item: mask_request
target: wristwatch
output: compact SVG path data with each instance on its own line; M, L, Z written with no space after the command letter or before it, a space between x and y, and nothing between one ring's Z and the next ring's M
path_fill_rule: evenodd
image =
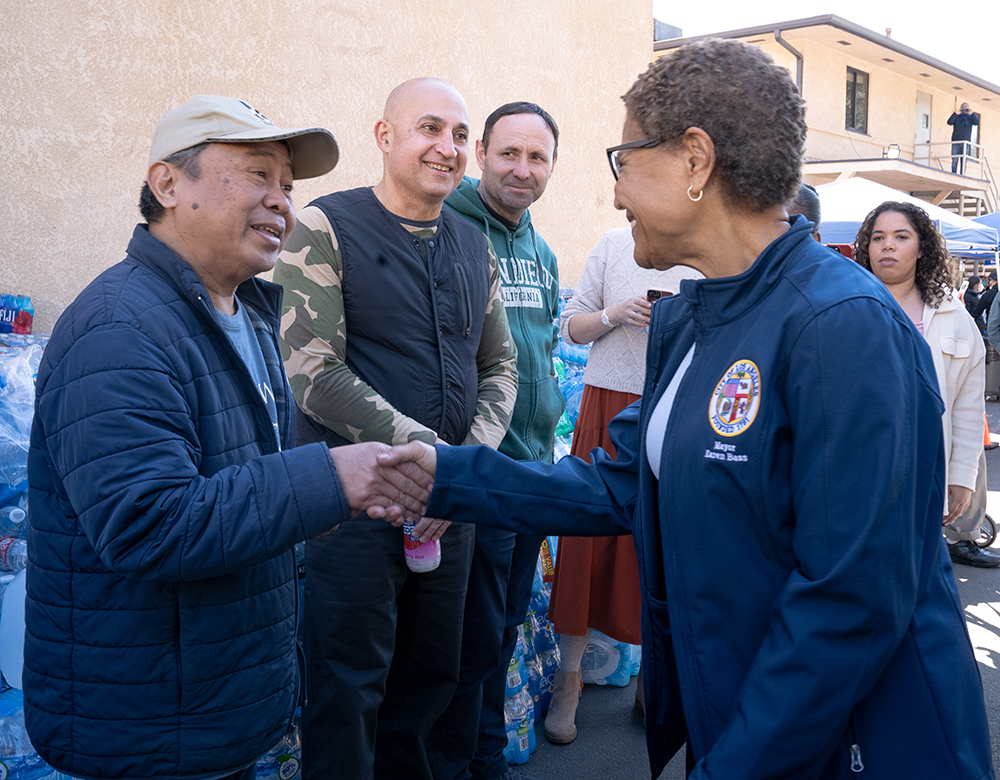
M609 328L615 327L614 325L609 319L607 315L607 307L601 311L601 320L604 325Z

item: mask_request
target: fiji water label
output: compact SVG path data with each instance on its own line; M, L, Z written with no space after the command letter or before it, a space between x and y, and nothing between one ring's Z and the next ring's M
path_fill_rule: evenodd
M9 776L9 770L6 764L2 761L0 761L0 780L6 780Z
M0 296L0 332L5 333L28 334L32 333L33 308L29 297L4 294Z

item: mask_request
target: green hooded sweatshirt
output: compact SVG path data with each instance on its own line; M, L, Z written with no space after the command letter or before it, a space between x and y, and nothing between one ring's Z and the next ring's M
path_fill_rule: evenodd
M488 212L477 192L479 180L466 176L461 184L446 200L446 204L481 228L492 243L498 259L505 310L517 350L518 391L510 425L498 451L518 460L539 460L552 463L555 429L564 408L564 400L554 377L552 355L558 344L558 306L559 286L557 260L545 241L534 232L530 212L526 210L515 230L510 231Z

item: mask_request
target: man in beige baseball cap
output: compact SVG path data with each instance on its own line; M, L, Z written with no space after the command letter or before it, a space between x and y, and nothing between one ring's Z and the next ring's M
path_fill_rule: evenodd
M201 276L216 309L228 315L236 314L235 287L257 274L271 270L296 220L291 194L293 180L321 176L335 167L339 151L332 133L322 128L280 129L249 103L235 98L201 95L165 114L156 127L152 141L146 181L140 197L140 210L147 222L149 234L178 254Z
M338 148L334 137L328 130L320 128L296 129L279 129L258 110L245 101L233 98L207 95L198 95L188 102L170 111L162 117L155 131L150 151L149 164L165 160L176 153L207 142L226 143L285 141L291 153L295 180L317 177L331 171L338 161Z
M140 208L148 221L136 227L124 260L105 271L69 306L54 328L38 375L36 412L29 466L33 533L28 545L33 567L26 604L25 720L32 742L48 764L79 777L250 780L258 757L280 741L292 719L299 691L296 643L297 583L293 547L376 505L394 504L413 483L380 473L374 455L389 448L376 442L330 449L320 443L295 448L295 402L279 356L278 333L282 290L256 275L271 268L296 219L291 192L294 177L319 176L333 168L338 155L334 139L325 129L281 130L241 100L201 96L167 114L157 127Z

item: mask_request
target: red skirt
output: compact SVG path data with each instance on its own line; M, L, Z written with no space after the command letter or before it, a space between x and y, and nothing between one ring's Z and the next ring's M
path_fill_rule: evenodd
M549 615L557 633L580 636L585 635L588 627L596 629L614 639L631 644L640 644L640 603L641 595L637 557L631 536L589 538L581 537L561 537L559 541ZM585 385L578 419L574 431L571 453L589 462L591 450L598 446L614 457L616 453L607 431L608 424L615 415L641 396Z

